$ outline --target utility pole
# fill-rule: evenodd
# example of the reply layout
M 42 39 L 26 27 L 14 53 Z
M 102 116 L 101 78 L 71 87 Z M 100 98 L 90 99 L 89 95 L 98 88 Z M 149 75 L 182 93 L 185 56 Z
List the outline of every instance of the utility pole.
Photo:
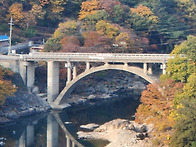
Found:
M 14 24 L 13 23 L 12 16 L 10 19 L 10 23 L 8 23 L 10 26 L 10 31 L 9 44 L 8 55 L 12 54 L 11 53 L 11 43 L 12 31 L 12 27 Z

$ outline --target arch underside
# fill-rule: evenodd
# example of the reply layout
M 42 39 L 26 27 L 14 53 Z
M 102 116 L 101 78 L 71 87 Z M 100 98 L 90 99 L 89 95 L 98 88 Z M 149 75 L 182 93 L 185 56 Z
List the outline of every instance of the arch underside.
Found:
M 150 76 L 144 73 L 143 69 L 137 67 L 125 65 L 116 65 L 104 64 L 106 65 L 95 67 L 93 67 L 85 71 L 72 80 L 69 84 L 67 84 L 63 90 L 61 92 L 56 99 L 55 98 L 54 104 L 58 105 L 64 103 L 63 101 L 68 98 L 73 90 L 82 79 L 87 76 L 93 73 L 106 70 L 120 70 L 129 72 L 137 75 L 144 79 L 150 83 L 156 86 L 157 88 L 158 78 L 154 76 Z

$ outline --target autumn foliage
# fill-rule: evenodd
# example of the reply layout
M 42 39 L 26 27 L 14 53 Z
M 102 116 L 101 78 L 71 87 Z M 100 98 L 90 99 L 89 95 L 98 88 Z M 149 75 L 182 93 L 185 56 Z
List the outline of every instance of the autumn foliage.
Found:
M 173 104 L 175 94 L 180 92 L 183 88 L 183 84 L 181 83 L 176 83 L 172 80 L 165 81 L 165 83 L 162 83 L 162 91 L 159 91 L 152 85 L 151 84 L 147 86 L 147 90 L 143 91 L 142 94 L 140 101 L 143 103 L 138 107 L 136 115 L 136 121 L 142 123 L 153 124 L 154 128 L 153 134 L 157 139 L 162 140 L 163 144 L 168 144 L 169 142 L 168 138 L 170 137 L 172 132 L 172 128 L 174 124 L 174 114 L 173 110 L 174 102 Z
M 93 1 L 88 1 L 82 2 L 81 9 L 79 13 L 79 18 L 77 19 L 81 20 L 84 19 L 87 15 L 94 14 L 100 9 L 100 5 L 98 1 L 96 0 L 91 0 Z
M 4 103 L 7 97 L 8 96 L 12 95 L 16 90 L 17 89 L 13 86 L 11 81 L 7 80 L 4 80 L 7 78 L 13 75 L 13 71 L 12 73 L 9 69 L 5 69 L 0 66 L 0 105 L 1 107 Z

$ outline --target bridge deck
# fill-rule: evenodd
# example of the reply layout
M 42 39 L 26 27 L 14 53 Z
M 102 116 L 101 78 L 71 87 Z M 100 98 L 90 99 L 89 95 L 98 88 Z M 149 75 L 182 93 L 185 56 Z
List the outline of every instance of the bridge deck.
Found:
M 20 60 L 29 61 L 58 61 L 81 62 L 123 62 L 142 63 L 146 62 L 149 63 L 166 63 L 168 59 L 173 58 L 168 54 L 131 54 L 113 53 L 48 53 L 45 52 L 41 53 L 33 53 L 22 55 L 15 55 L 18 56 Z

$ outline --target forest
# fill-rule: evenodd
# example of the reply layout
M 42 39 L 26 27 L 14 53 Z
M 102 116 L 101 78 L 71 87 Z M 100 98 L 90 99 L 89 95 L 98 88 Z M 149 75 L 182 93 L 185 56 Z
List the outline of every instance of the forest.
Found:
M 142 123 L 153 124 L 154 129 L 151 135 L 154 146 L 188 147 L 196 147 L 196 114 L 196 51 L 196 5 L 194 0 L 0 0 L 0 35 L 9 34 L 9 28 L 8 23 L 11 16 L 14 20 L 13 33 L 13 45 L 17 42 L 23 42 L 34 39 L 34 40 L 42 38 L 46 40 L 44 47 L 44 52 L 90 52 L 129 53 L 169 53 L 176 57 L 168 61 L 166 74 L 160 76 L 160 86 L 162 90 L 159 91 L 149 83 L 146 90 L 143 91 L 140 99 L 141 103 L 137 110 L 136 117 L 136 121 Z M 0 106 L 4 103 L 6 96 L 14 93 L 16 89 L 8 79 L 13 73 L 6 69 L 0 68 Z
M 12 15 L 14 21 L 13 38 L 13 43 L 18 42 L 22 42 L 29 39 L 42 37 L 46 40 L 45 51 L 72 52 L 114 52 L 143 53 L 170 53 L 175 45 L 181 43 L 189 35 L 194 35 L 196 30 L 196 8 L 194 0 L 114 0 L 43 0 L 0 0 L 0 35 L 9 34 L 9 28 L 8 23 Z

